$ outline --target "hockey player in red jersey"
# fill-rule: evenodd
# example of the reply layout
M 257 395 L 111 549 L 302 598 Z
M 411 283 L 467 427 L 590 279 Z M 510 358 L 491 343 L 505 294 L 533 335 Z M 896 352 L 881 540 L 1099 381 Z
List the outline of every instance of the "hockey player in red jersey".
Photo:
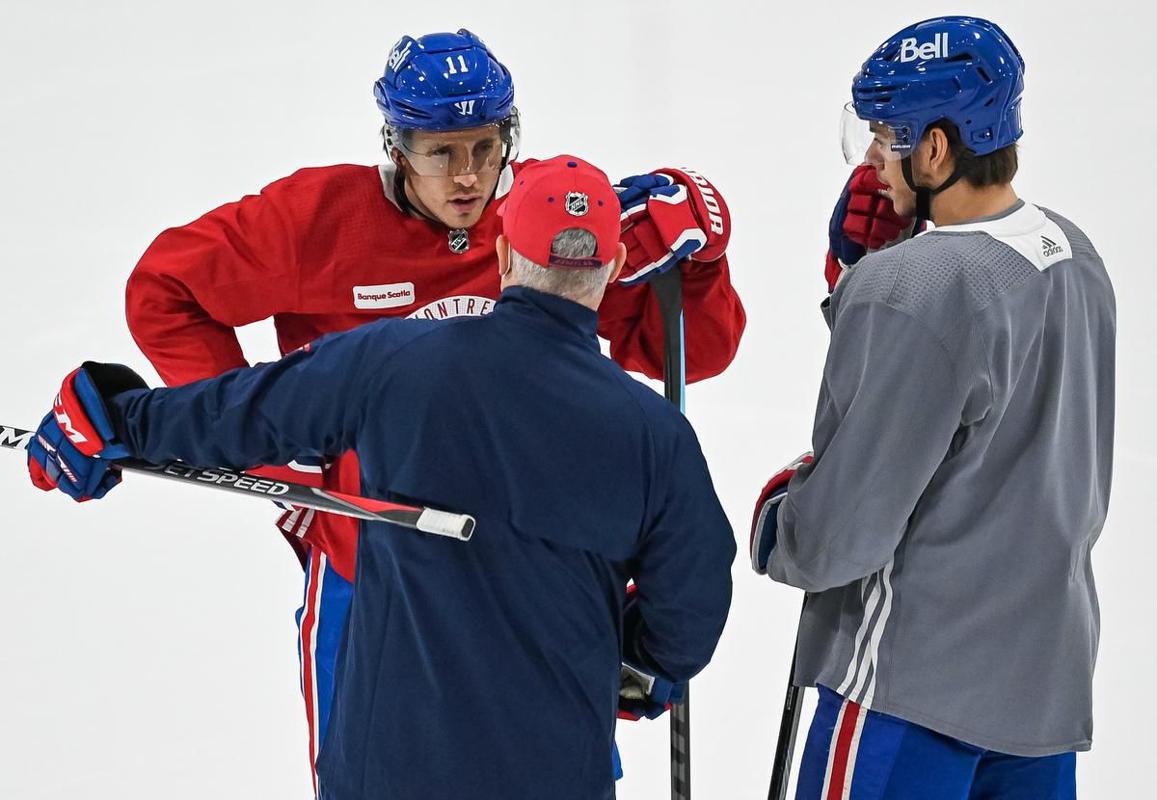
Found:
M 494 243 L 500 230 L 497 204 L 518 178 L 519 120 L 510 73 L 472 32 L 401 38 L 373 92 L 386 121 L 382 132 L 388 163 L 378 167 L 347 165 L 304 169 L 185 225 L 162 232 L 145 252 L 129 280 L 126 299 L 128 324 L 137 343 L 168 385 L 180 385 L 247 365 L 233 328 L 272 317 L 281 353 L 287 353 L 326 333 L 346 330 L 387 315 L 438 318 L 489 313 L 500 292 Z M 745 323 L 744 311 L 730 281 L 725 250 L 731 227 L 726 205 L 709 181 L 689 171 L 665 169 L 621 181 L 628 260 L 619 283 L 608 291 L 599 310 L 599 334 L 610 341 L 611 355 L 625 368 L 660 378 L 663 366 L 662 321 L 646 279 L 672 268 L 683 269 L 687 375 L 693 381 L 717 375 L 732 361 Z M 305 601 L 298 613 L 303 692 L 309 725 L 311 769 L 327 725 L 336 654 L 351 594 L 357 533 L 356 521 L 290 510 L 277 523 L 306 565 Z M 292 465 L 330 488 L 357 491 L 360 471 L 354 453 L 334 453 L 327 465 Z

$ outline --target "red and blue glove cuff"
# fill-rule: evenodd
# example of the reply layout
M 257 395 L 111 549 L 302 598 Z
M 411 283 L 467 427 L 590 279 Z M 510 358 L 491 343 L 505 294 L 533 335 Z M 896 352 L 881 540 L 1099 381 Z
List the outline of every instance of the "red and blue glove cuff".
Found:
M 54 402 L 53 416 L 70 441 L 80 453 L 92 457 L 102 454 L 107 458 L 127 457 L 129 453 L 119 442 L 102 394 L 96 385 L 86 363 L 69 374 L 64 380 Z M 111 448 L 115 449 L 117 453 L 105 452 Z
M 770 555 L 776 544 L 779 506 L 786 497 L 789 483 L 800 467 L 810 463 L 813 459 L 811 452 L 802 455 L 772 476 L 762 490 L 755 506 L 749 542 L 749 553 L 753 570 L 760 575 L 766 574 Z

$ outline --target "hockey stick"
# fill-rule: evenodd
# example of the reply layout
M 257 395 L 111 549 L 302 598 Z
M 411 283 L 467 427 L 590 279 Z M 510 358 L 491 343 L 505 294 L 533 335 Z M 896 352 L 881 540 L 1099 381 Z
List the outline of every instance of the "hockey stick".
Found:
M 422 532 L 467 541 L 471 538 L 475 525 L 474 517 L 429 508 L 382 501 L 269 478 L 223 468 L 202 469 L 176 461 L 158 465 L 136 459 L 124 459 L 115 462 L 118 469 L 222 490 L 246 496 L 275 500 L 279 503 L 366 520 L 390 523 Z M 23 451 L 35 435 L 34 431 L 0 425 L 0 447 Z
M 665 397 L 685 414 L 685 346 L 681 266 L 677 265 L 650 281 L 659 304 L 664 328 L 664 379 Z M 682 702 L 672 706 L 670 724 L 671 797 L 674 800 L 691 800 L 690 761 L 690 701 L 688 684 Z
M 798 626 L 797 637 L 794 647 L 781 719 L 768 794 L 768 800 L 784 800 L 788 786 L 801 708 L 802 688 L 796 685 L 795 679 L 796 665 L 796 652 L 798 648 Z M 805 593 L 804 606 L 808 599 Z

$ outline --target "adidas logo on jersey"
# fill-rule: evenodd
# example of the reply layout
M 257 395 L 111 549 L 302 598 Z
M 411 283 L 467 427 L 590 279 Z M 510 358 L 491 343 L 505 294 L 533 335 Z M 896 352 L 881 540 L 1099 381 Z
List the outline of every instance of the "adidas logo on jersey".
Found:
M 1043 256 L 1047 258 L 1064 252 L 1064 248 L 1060 245 L 1051 239 L 1042 235 L 1041 238 Z
M 948 32 L 934 34 L 933 41 L 920 44 L 915 37 L 902 40 L 899 58 L 900 62 L 904 63 L 917 60 L 929 60 L 939 58 L 946 58 L 948 54 Z

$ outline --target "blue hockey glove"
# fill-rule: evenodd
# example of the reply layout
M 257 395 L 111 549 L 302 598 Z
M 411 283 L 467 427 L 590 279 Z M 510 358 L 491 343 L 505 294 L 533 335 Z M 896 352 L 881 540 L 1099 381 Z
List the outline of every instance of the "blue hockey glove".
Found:
M 627 587 L 627 597 L 624 607 L 624 662 L 621 666 L 618 718 L 634 721 L 644 718 L 653 719 L 659 717 L 674 704 L 682 700 L 687 683 L 675 683 L 658 675 L 656 671 L 638 664 L 641 659 L 631 657 L 640 652 L 640 647 L 632 645 L 642 633 L 643 624 L 637 601 L 637 587 L 633 583 Z
M 127 367 L 86 362 L 67 376 L 54 402 L 53 409 L 42 421 L 28 448 L 28 468 L 32 483 L 44 491 L 58 489 L 79 502 L 101 498 L 121 481 L 121 475 L 112 462 L 132 455 L 117 438 L 104 399 L 125 390 L 147 388 L 143 380 Z
M 813 460 L 810 452 L 804 454 L 772 476 L 763 489 L 756 503 L 749 543 L 749 551 L 753 570 L 758 574 L 763 575 L 767 573 L 767 563 L 776 542 L 778 507 L 787 494 L 788 484 L 799 468 Z

